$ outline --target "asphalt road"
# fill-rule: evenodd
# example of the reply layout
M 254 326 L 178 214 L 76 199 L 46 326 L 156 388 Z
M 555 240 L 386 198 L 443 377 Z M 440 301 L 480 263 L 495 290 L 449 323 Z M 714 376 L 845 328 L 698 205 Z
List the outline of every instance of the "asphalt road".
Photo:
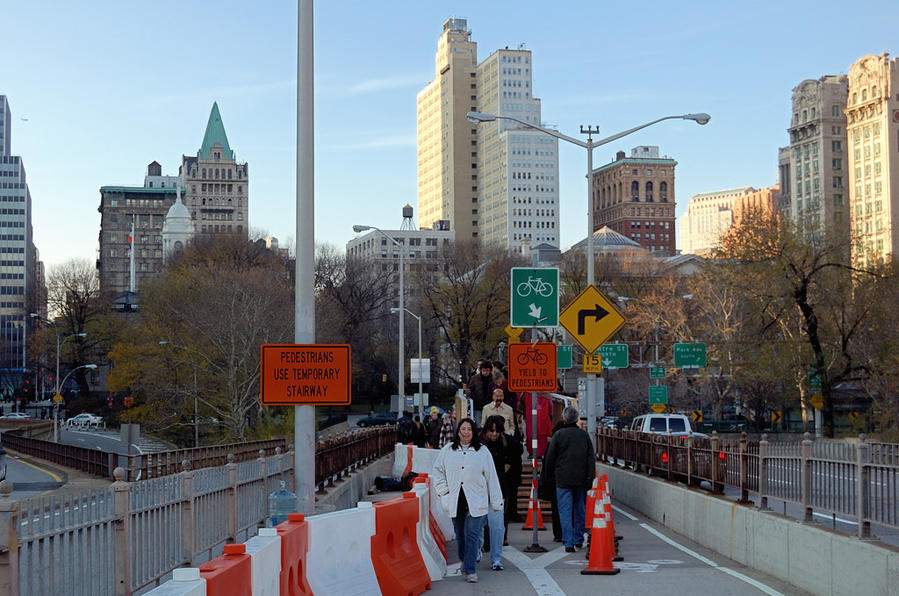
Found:
M 11 498 L 16 501 L 38 495 L 59 488 L 65 484 L 65 478 L 56 473 L 20 459 L 16 456 L 7 453 L 6 459 L 7 463 L 7 479 L 13 482 L 14 488 Z
M 538 532 L 538 540 L 549 551 L 540 555 L 523 552 L 533 541 L 533 531 L 521 531 L 521 523 L 510 525 L 509 538 L 511 546 L 504 548 L 504 571 L 492 571 L 486 553 L 478 567 L 479 583 L 469 584 L 459 573 L 455 541 L 447 544 L 451 563 L 446 579 L 432 583 L 430 594 L 503 594 L 553 596 L 605 593 L 620 595 L 660 595 L 693 593 L 737 596 L 763 594 L 806 594 L 794 586 L 741 565 L 682 537 L 613 502 L 613 515 L 617 535 L 621 535 L 620 553 L 625 559 L 613 565 L 621 571 L 615 575 L 581 575 L 580 571 L 586 568 L 586 550 L 568 554 L 560 544 L 552 542 L 552 533 L 548 531 Z

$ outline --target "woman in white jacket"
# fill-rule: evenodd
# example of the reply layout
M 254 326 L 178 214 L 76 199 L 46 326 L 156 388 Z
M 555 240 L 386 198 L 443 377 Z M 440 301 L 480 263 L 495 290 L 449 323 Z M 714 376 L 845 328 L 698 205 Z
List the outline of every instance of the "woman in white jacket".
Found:
M 442 447 L 433 467 L 434 486 L 442 507 L 453 519 L 458 555 L 462 563 L 461 570 L 467 577 L 468 582 L 478 582 L 476 567 L 480 552 L 479 544 L 489 509 L 503 510 L 503 498 L 500 484 L 490 452 L 480 444 L 474 421 L 466 417 L 460 423 L 452 442 Z

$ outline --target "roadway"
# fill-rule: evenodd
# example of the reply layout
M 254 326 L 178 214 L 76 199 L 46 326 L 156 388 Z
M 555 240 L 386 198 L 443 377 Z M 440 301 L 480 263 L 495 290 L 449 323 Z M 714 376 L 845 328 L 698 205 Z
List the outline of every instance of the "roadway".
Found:
M 730 560 L 652 522 L 632 510 L 613 502 L 613 514 L 616 532 L 623 537 L 619 548 L 624 561 L 613 563 L 621 572 L 611 576 L 579 574 L 586 566 L 586 550 L 568 554 L 559 543 L 553 543 L 551 530 L 538 532 L 538 540 L 550 552 L 530 555 L 523 550 L 533 543 L 533 531 L 522 531 L 520 523 L 510 525 L 509 533 L 510 547 L 504 547 L 504 571 L 497 572 L 490 570 L 489 555 L 485 553 L 478 567 L 479 583 L 469 584 L 459 572 L 459 565 L 454 542 L 447 544 L 450 561 L 447 578 L 433 583 L 429 594 L 504 594 L 552 596 L 589 594 L 603 592 L 621 595 L 654 594 L 661 595 L 690 593 L 738 596 L 764 594 L 775 595 L 779 594 L 802 595 L 806 593 L 791 585 Z
M 25 499 L 58 489 L 64 485 L 67 479 L 64 473 L 48 468 L 30 460 L 25 460 L 7 451 L 6 459 L 7 465 L 7 480 L 13 482 L 14 490 L 11 496 L 12 500 L 17 501 Z

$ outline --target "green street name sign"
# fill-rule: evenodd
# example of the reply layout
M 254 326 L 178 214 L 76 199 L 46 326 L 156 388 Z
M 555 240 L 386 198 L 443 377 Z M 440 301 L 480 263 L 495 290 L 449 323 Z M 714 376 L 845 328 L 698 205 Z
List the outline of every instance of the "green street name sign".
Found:
M 661 385 L 649 387 L 649 404 L 668 404 L 668 390 L 667 386 Z
M 572 345 L 557 345 L 557 369 L 572 369 Z
M 511 268 L 510 306 L 512 327 L 555 327 L 559 325 L 559 268 L 521 268 Z
M 674 361 L 675 368 L 697 368 L 707 366 L 706 351 L 706 345 L 703 343 L 675 343 L 673 347 Z
M 597 352 L 602 356 L 602 365 L 604 370 L 613 369 L 619 369 L 628 368 L 629 364 L 629 352 L 627 344 L 602 344 Z
M 649 370 L 651 379 L 662 379 L 666 377 L 666 370 L 663 363 L 655 363 L 655 365 L 650 366 Z

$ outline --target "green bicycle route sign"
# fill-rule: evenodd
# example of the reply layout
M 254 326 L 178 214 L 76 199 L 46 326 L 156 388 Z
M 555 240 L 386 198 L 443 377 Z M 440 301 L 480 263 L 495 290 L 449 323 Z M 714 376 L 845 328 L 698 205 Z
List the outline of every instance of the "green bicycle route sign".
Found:
M 529 268 L 517 267 L 511 269 L 510 299 L 511 327 L 555 327 L 559 325 L 559 268 Z

